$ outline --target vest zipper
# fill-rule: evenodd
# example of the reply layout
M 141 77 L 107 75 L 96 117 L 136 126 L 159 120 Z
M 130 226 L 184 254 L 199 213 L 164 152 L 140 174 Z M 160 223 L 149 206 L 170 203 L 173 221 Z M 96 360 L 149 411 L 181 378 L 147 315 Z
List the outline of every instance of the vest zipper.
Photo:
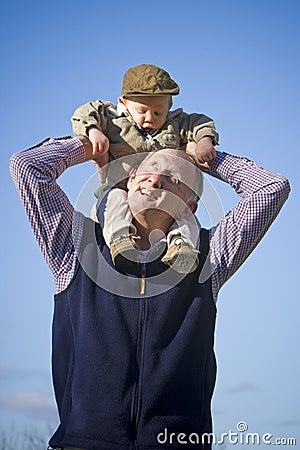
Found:
M 136 449 L 138 448 L 137 441 L 137 431 L 139 410 L 140 396 L 140 389 L 142 369 L 143 351 L 143 346 L 145 326 L 146 310 L 146 298 L 142 297 L 140 300 L 141 304 L 141 309 L 139 325 L 139 333 L 137 345 L 137 358 L 139 373 L 134 396 L 134 409 L 133 407 L 134 415 L 135 437 L 134 445 Z M 146 284 L 146 264 L 142 262 L 141 275 L 141 285 L 140 294 L 145 296 Z
M 141 277 L 141 286 L 140 293 L 141 295 L 145 295 L 146 281 L 146 268 L 145 263 L 142 264 Z

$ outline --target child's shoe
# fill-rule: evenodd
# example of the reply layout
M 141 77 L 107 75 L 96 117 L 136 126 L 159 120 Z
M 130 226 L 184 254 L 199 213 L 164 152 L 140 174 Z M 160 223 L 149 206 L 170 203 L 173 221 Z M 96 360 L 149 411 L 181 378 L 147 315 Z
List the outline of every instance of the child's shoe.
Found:
M 190 273 L 196 270 L 199 264 L 199 258 L 198 256 L 199 252 L 191 247 L 190 245 L 181 239 L 175 239 L 171 244 L 168 249 L 161 261 L 166 264 L 179 273 Z
M 129 268 L 132 263 L 137 263 L 138 261 L 139 249 L 135 241 L 139 237 L 131 235 L 121 236 L 113 240 L 111 243 L 110 251 L 113 263 L 119 270 L 124 271 Z

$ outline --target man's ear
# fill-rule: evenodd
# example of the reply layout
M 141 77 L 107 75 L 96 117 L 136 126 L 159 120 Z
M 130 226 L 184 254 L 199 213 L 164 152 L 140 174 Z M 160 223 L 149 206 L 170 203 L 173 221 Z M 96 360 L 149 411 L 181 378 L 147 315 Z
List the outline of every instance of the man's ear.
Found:
M 179 218 L 179 217 L 183 219 L 188 218 L 194 214 L 195 214 L 196 210 L 197 210 L 198 204 L 196 201 L 189 201 L 191 202 L 187 203 L 185 208 L 182 212 L 180 216 L 176 216 Z
M 127 187 L 128 189 L 135 178 L 138 167 L 137 165 L 133 167 L 132 168 L 129 173 L 127 184 Z
M 188 203 L 184 217 L 188 217 L 193 214 L 195 214 L 196 211 L 198 207 L 198 203 L 196 201 L 192 201 Z

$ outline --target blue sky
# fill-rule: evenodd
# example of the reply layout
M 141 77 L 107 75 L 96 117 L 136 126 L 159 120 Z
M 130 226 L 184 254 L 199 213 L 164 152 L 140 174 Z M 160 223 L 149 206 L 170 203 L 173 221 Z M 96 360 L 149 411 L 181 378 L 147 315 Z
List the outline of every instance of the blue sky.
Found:
M 299 64 L 300 40 L 299 31 L 300 5 L 298 1 L 252 1 L 234 0 L 209 2 L 188 0 L 181 3 L 152 1 L 149 5 L 136 1 L 118 2 L 53 1 L 49 2 L 6 2 L 1 11 L 1 164 L 2 193 L 1 198 L 2 284 L 0 327 L 0 421 L 2 427 L 56 426 L 50 371 L 51 328 L 53 281 L 34 239 L 7 169 L 10 155 L 49 137 L 71 135 L 70 117 L 76 107 L 89 100 L 103 99 L 115 101 L 120 92 L 123 74 L 131 66 L 142 63 L 151 63 L 164 67 L 181 86 L 181 94 L 174 99 L 174 107 L 183 107 L 186 112 L 202 112 L 214 118 L 221 138 L 219 149 L 247 156 L 266 168 L 286 175 L 291 181 L 292 193 L 281 213 L 261 243 L 244 265 L 222 290 L 219 297 L 216 343 L 218 378 L 213 404 L 215 430 L 219 433 L 236 430 L 237 421 L 247 421 L 249 431 L 300 439 L 299 390 L 300 368 L 298 344 L 300 340 L 299 321 L 298 267 L 299 181 Z M 75 204 L 81 188 L 94 172 L 92 164 L 87 163 L 71 169 L 61 177 L 60 183 Z M 219 194 L 224 210 L 230 209 L 238 199 L 227 185 L 210 179 Z M 204 216 L 201 221 L 209 227 Z

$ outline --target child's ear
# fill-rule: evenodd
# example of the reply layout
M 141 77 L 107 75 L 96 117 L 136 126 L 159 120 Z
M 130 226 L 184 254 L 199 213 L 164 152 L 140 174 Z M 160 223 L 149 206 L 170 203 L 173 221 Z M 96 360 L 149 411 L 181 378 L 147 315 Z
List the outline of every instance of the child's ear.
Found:
M 122 105 L 126 106 L 126 100 L 122 97 L 118 97 L 118 103 L 122 104 Z

